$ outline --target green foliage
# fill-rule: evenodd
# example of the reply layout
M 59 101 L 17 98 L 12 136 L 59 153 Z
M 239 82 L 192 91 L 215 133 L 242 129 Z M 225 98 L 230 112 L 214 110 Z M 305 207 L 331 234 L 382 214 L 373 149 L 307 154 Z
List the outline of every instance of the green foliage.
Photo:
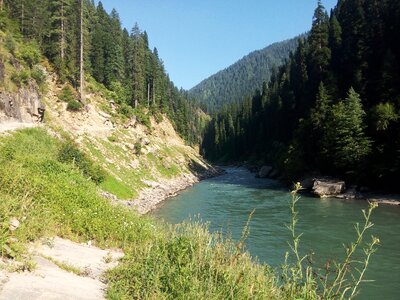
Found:
M 125 184 L 119 180 L 118 180 L 111 176 L 106 176 L 105 181 L 101 182 L 100 187 L 104 190 L 109 192 L 116 196 L 119 199 L 124 200 L 128 200 L 133 198 L 134 196 L 132 189 Z
M 372 236 L 369 243 L 364 241 L 366 233 L 374 224 L 370 221 L 372 212 L 378 205 L 375 203 L 370 203 L 368 210 L 362 210 L 364 220 L 363 224 L 356 223 L 355 227 L 356 233 L 356 240 L 348 246 L 345 246 L 345 259 L 341 262 L 332 262 L 324 268 L 318 268 L 307 264 L 308 255 L 301 256 L 299 251 L 301 235 L 296 232 L 296 227 L 299 220 L 296 206 L 300 199 L 298 193 L 302 188 L 300 184 L 296 183 L 292 193 L 292 200 L 290 205 L 291 211 L 291 224 L 287 226 L 291 233 L 292 240 L 289 244 L 294 261 L 293 265 L 288 263 L 289 253 L 286 253 L 285 262 L 282 275 L 283 283 L 282 288 L 288 299 L 354 299 L 357 295 L 361 283 L 367 282 L 364 278 L 371 256 L 376 252 L 380 242 L 378 238 Z M 355 259 L 356 254 L 364 246 L 363 250 L 364 260 Z
M 5 47 L 9 50 L 11 54 L 14 54 L 15 52 L 16 47 L 16 43 L 12 35 L 13 34 L 7 33 L 4 43 L 5 43 Z
M 23 70 L 19 72 L 15 72 L 11 74 L 11 80 L 19 87 L 20 87 L 29 83 L 30 75 L 29 71 L 25 70 Z
M 66 85 L 60 92 L 58 95 L 58 98 L 63 101 L 66 102 L 67 102 L 67 110 L 74 112 L 79 111 L 83 108 L 83 107 L 82 103 L 76 100 L 77 98 L 76 94 L 73 90 L 69 85 Z
M 135 153 L 138 155 L 142 154 L 141 153 L 142 148 L 142 144 L 140 142 L 136 142 L 134 145 Z
M 371 141 L 366 137 L 364 132 L 365 126 L 363 121 L 365 113 L 362 108 L 360 97 L 353 89 L 350 89 L 348 96 L 345 100 L 338 103 L 332 109 L 332 118 L 328 124 L 329 128 L 327 129 L 330 139 L 332 148 L 330 149 L 331 153 L 327 154 L 333 159 L 333 163 L 338 169 L 345 170 L 355 170 L 359 164 L 363 162 L 366 157 L 370 152 Z
M 42 69 L 40 68 L 34 68 L 31 73 L 31 77 L 35 80 L 38 85 L 41 86 L 45 83 L 46 77 Z
M 76 96 L 72 88 L 68 85 L 66 85 L 60 92 L 58 95 L 58 98 L 63 101 L 68 103 L 69 102 L 75 100 L 76 100 Z
M 80 101 L 73 100 L 71 101 L 69 101 L 67 105 L 67 110 L 75 112 L 80 111 L 83 107 L 82 103 L 78 102 Z
M 57 158 L 59 162 L 66 163 L 70 163 L 76 166 L 81 170 L 84 175 L 88 177 L 97 184 L 101 183 L 105 180 L 106 174 L 104 170 L 100 166 L 95 164 L 82 152 L 79 149 L 73 142 L 66 142 L 61 145 L 59 150 Z
M 18 50 L 17 54 L 16 52 L 16 58 L 21 59 L 26 62 L 30 69 L 31 68 L 35 65 L 39 63 L 41 58 L 41 54 L 36 43 L 32 42 L 30 43 L 23 43 Z
M 391 103 L 381 103 L 377 105 L 372 109 L 372 117 L 375 124 L 375 127 L 377 131 L 384 131 L 388 129 L 390 124 L 393 122 L 395 122 L 399 119 L 399 115 L 396 113 L 394 105 Z

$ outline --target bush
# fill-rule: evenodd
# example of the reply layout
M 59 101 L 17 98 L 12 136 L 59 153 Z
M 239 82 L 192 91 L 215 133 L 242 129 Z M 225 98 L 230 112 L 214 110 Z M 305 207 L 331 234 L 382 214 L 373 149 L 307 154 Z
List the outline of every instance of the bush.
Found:
M 138 155 L 141 153 L 142 145 L 140 142 L 136 142 L 134 145 L 135 153 Z
M 125 103 L 122 103 L 118 108 L 118 113 L 119 113 L 129 118 L 133 115 L 134 115 L 134 111 L 132 107 Z
M 19 87 L 23 86 L 21 85 L 26 85 L 29 83 L 30 75 L 29 71 L 25 70 L 22 71 L 18 73 L 14 71 L 11 75 L 11 80 Z
M 42 69 L 38 68 L 33 68 L 35 69 L 31 72 L 31 76 L 36 82 L 40 87 L 45 81 L 46 77 Z
M 84 153 L 80 151 L 76 145 L 71 142 L 66 142 L 62 144 L 62 145 L 58 153 L 58 161 L 65 163 L 71 163 L 77 166 L 82 172 L 86 177 L 88 177 L 97 184 L 99 184 L 105 180 L 106 176 L 106 172 L 99 166 L 94 164 Z
M 83 106 L 82 103 L 79 102 L 75 100 L 71 100 L 73 101 L 69 101 L 67 106 L 67 110 L 74 112 L 81 110 Z
M 41 54 L 36 43 L 30 42 L 32 43 L 28 43 L 22 44 L 18 54 L 17 53 L 17 58 L 24 60 L 31 69 L 34 65 L 39 63 L 41 58 Z
M 76 100 L 76 97 L 74 92 L 71 86 L 67 85 L 61 90 L 62 91 L 58 94 L 58 98 L 62 101 L 67 102 L 67 103 L 71 101 Z
M 8 33 L 5 39 L 5 47 L 9 50 L 11 54 L 14 54 L 15 52 L 16 45 L 15 41 L 10 33 Z

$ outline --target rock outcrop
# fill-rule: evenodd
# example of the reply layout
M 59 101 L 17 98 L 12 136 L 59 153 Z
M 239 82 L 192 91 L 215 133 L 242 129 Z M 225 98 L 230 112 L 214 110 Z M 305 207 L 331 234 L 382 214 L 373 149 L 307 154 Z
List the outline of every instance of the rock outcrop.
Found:
M 28 86 L 20 88 L 17 93 L 5 92 L 0 92 L 0 123 L 14 122 L 27 123 L 38 123 L 43 121 L 44 114 L 45 108 L 41 101 L 40 96 L 38 92 L 37 87 L 34 83 L 29 83 Z
M 346 189 L 345 182 L 340 180 L 330 179 L 314 179 L 314 184 L 312 189 L 313 193 L 317 195 L 322 198 L 329 197 L 334 197 L 342 193 Z

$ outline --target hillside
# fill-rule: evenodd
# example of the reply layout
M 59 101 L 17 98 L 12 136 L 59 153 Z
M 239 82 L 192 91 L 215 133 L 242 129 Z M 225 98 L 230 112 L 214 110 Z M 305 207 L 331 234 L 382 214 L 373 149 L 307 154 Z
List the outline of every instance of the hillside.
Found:
M 263 164 L 274 165 L 290 182 L 307 174 L 341 177 L 355 184 L 391 191 L 399 191 L 398 179 L 400 175 L 400 101 L 399 77 L 400 55 L 399 39 L 400 25 L 400 2 L 393 0 L 376 2 L 364 0 L 360 1 L 339 1 L 337 6 L 329 14 L 319 1 L 312 22 L 312 28 L 306 40 L 300 43 L 290 60 L 282 66 L 261 93 L 252 92 L 253 97 L 237 105 L 231 105 L 217 114 L 211 123 L 204 139 L 203 151 L 209 159 L 250 160 Z
M 296 49 L 299 40 L 302 36 L 291 39 L 273 44 L 263 49 L 252 52 L 241 59 L 232 65 L 204 80 L 189 91 L 190 95 L 202 103 L 205 108 L 210 112 L 222 107 L 224 104 L 240 102 L 247 96 L 251 96 L 256 88 L 261 89 L 263 82 L 269 81 L 274 68 L 280 67 L 289 57 L 289 54 Z

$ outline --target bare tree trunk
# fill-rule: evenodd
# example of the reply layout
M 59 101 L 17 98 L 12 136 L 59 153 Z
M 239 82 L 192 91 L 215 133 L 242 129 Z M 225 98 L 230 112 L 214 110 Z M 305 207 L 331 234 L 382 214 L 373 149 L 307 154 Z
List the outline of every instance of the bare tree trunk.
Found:
M 155 105 L 155 93 L 154 78 L 152 81 L 152 97 L 153 105 Z
M 83 44 L 84 40 L 83 35 L 83 0 L 80 0 L 80 99 L 83 104 L 84 102 L 84 57 L 83 53 L 84 49 Z
M 3 0 L 0 0 L 0 11 L 3 11 Z
M 147 97 L 148 107 L 150 107 L 150 83 L 148 83 L 147 88 Z
M 21 31 L 23 34 L 24 30 L 24 4 L 21 0 Z
M 65 35 L 64 18 L 64 0 L 62 0 L 61 3 L 61 43 L 60 47 L 61 51 L 60 55 L 61 57 L 61 61 L 64 61 L 65 53 Z

